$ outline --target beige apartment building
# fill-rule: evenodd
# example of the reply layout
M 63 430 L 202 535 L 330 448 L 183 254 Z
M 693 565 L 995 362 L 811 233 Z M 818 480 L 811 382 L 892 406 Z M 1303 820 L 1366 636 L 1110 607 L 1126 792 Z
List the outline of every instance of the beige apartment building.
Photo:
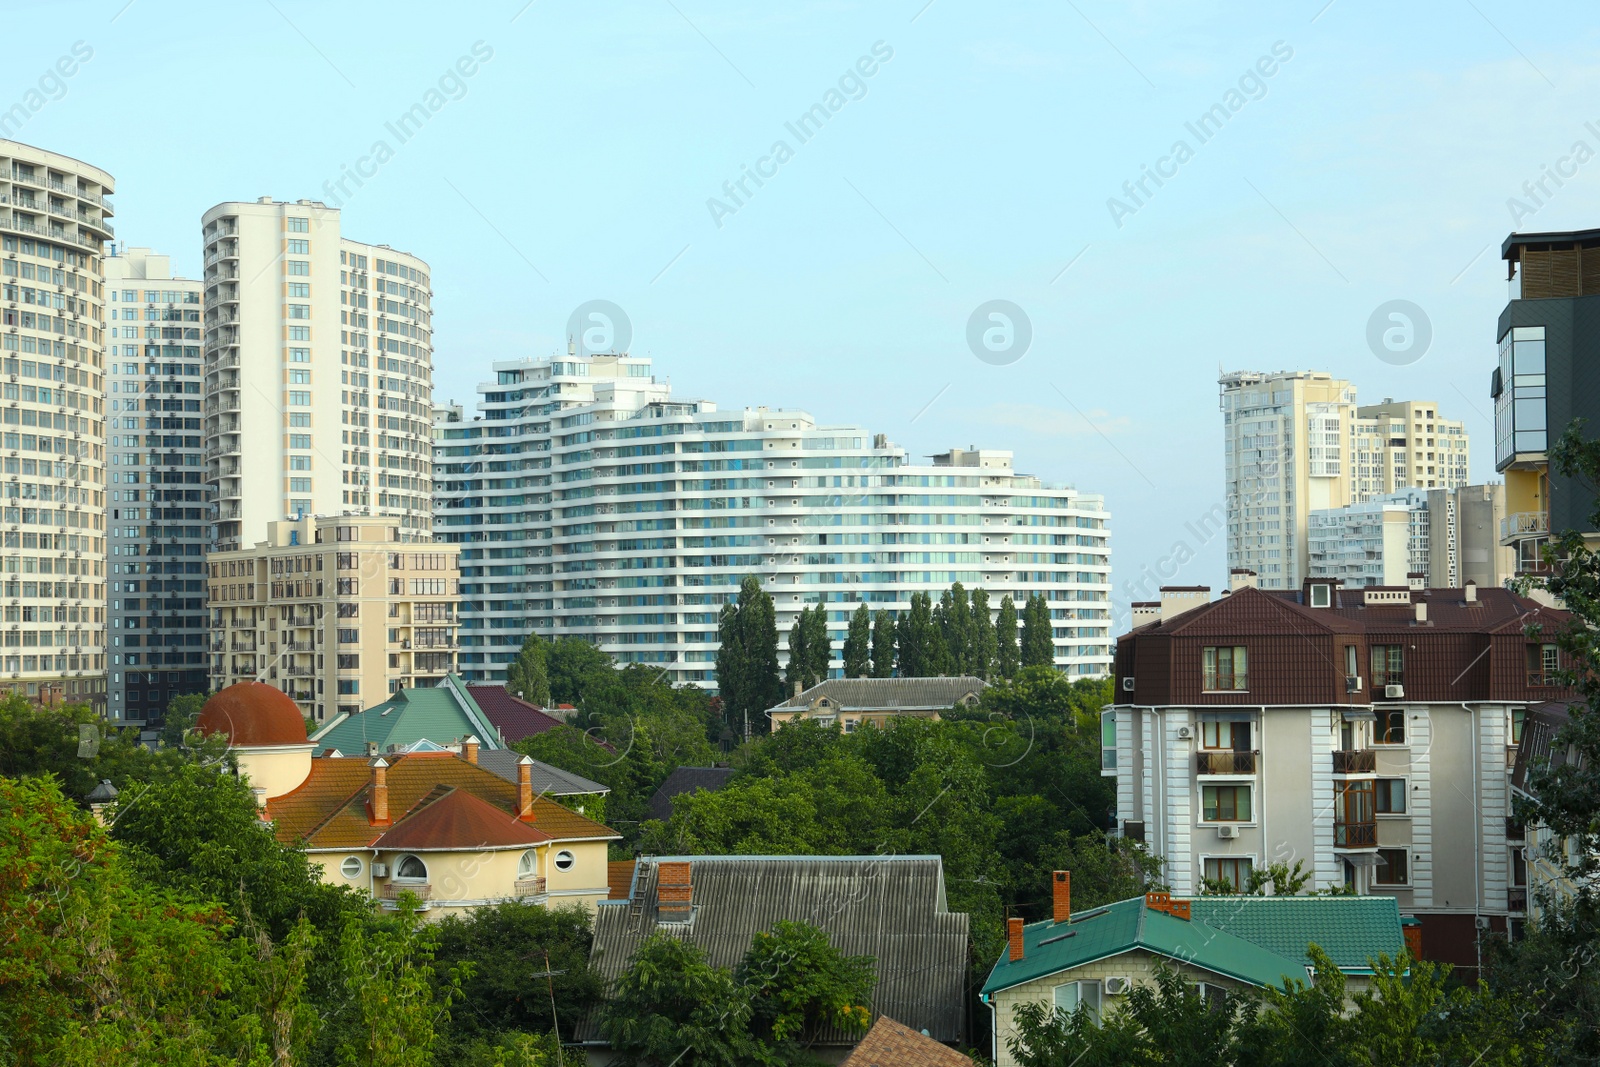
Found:
M 0 687 L 40 700 L 86 703 L 104 711 L 106 667 L 106 607 L 105 300 L 102 250 L 111 236 L 113 178 L 108 172 L 60 154 L 0 138 L 0 438 L 0 594 Z
M 1361 503 L 1407 489 L 1455 489 L 1467 484 L 1469 452 L 1464 424 L 1441 417 L 1434 402 L 1384 400 L 1382 404 L 1357 406 L 1355 386 L 1324 372 L 1301 371 L 1265 373 L 1241 370 L 1222 375 L 1220 405 L 1224 418 L 1225 482 L 1229 568 L 1255 571 L 1263 588 L 1296 589 L 1310 572 L 1309 532 L 1311 512 Z
M 433 685 L 455 670 L 459 596 L 458 547 L 406 540 L 399 516 L 312 516 L 268 523 L 266 539 L 249 548 L 213 552 L 208 561 L 210 602 L 210 688 L 215 691 L 238 682 L 260 680 L 287 692 L 306 715 L 320 722 L 339 712 L 355 714 L 402 688 Z
M 309 199 L 290 203 L 264 198 L 253 203 L 220 203 L 203 215 L 205 303 L 205 437 L 209 479 L 218 489 L 217 547 L 242 550 L 266 537 L 270 522 L 314 515 L 393 515 L 402 541 L 430 540 L 432 524 L 431 290 L 428 264 L 413 255 L 342 238 L 339 211 Z

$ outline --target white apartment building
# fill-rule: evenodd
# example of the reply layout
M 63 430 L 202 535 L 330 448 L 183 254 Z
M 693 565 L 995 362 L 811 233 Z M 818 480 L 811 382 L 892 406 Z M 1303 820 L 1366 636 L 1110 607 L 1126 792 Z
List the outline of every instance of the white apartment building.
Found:
M 0 139 L 0 374 L 0 553 L 4 597 L 0 611 L 0 686 L 37 700 L 87 703 L 104 712 L 106 667 L 105 308 L 102 250 L 111 237 L 113 179 L 107 172 L 67 156 Z
M 1346 587 L 1425 585 L 1430 563 L 1430 516 L 1426 492 L 1412 489 L 1339 508 L 1313 510 L 1309 516 L 1308 551 L 1310 577 L 1340 578 Z
M 987 590 L 993 608 L 1005 593 L 1020 603 L 1032 591 L 1045 594 L 1054 621 L 1056 663 L 1073 676 L 1102 676 L 1110 669 L 1109 518 L 1101 498 L 1015 472 L 1011 452 L 955 449 L 916 464 L 904 450 L 858 427 L 820 425 L 809 413 L 758 408 L 724 413 L 708 400 L 676 399 L 645 358 L 602 355 L 497 362 L 494 381 L 481 386 L 478 419 L 438 422 L 436 537 L 461 545 L 463 610 L 460 670 L 474 681 L 498 681 L 527 633 L 583 636 L 622 661 L 660 664 L 676 681 L 715 685 L 716 617 L 746 574 L 757 574 L 775 602 L 781 632 L 808 606 L 825 603 L 835 640 L 841 643 L 850 612 L 863 601 L 873 609 L 905 610 L 914 591 L 936 595 L 955 581 Z
M 107 715 L 111 720 L 159 725 L 173 696 L 207 693 L 205 556 L 212 531 L 212 488 L 206 484 L 202 443 L 202 282 L 173 276 L 169 257 L 146 248 L 115 248 L 105 258 L 109 396 L 109 598 L 110 655 Z
M 428 540 L 431 528 L 431 291 L 428 264 L 413 255 L 341 237 L 339 212 L 315 201 L 280 202 L 265 198 L 252 203 L 222 203 L 205 213 L 202 221 L 205 255 L 205 435 L 209 478 L 218 490 L 217 546 L 232 551 L 265 539 L 269 522 L 306 515 L 394 515 L 406 540 Z
M 1263 588 L 1296 588 L 1310 572 L 1309 514 L 1416 487 L 1453 489 L 1466 484 L 1469 453 L 1463 424 L 1441 418 L 1433 402 L 1385 400 L 1381 405 L 1357 406 L 1355 386 L 1324 372 L 1235 372 L 1222 375 L 1220 405 L 1224 418 L 1224 455 L 1229 567 L 1256 572 Z

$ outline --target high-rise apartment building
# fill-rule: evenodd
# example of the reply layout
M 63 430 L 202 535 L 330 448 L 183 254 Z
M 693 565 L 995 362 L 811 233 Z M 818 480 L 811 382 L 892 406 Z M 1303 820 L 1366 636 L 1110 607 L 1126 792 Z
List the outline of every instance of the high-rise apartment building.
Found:
M 278 202 L 265 197 L 254 203 L 220 203 L 202 217 L 205 257 L 205 434 L 209 478 L 218 489 L 217 545 L 238 550 L 265 539 L 269 522 L 307 515 L 394 515 L 404 540 L 428 540 L 431 528 L 431 294 L 428 264 L 410 254 L 342 238 L 339 212 L 315 201 Z
M 723 413 L 710 401 L 674 398 L 643 357 L 604 355 L 495 363 L 494 382 L 482 385 L 478 419 L 438 423 L 438 538 L 461 545 L 463 600 L 462 673 L 477 681 L 498 681 L 528 632 L 585 637 L 623 662 L 657 663 L 677 681 L 714 685 L 717 616 L 747 574 L 757 574 L 775 601 L 779 628 L 786 631 L 801 609 L 823 603 L 836 643 L 857 604 L 900 611 L 919 590 L 936 595 L 955 581 L 986 590 L 994 609 L 1005 593 L 1018 602 L 1037 591 L 1050 603 L 1057 664 L 1074 676 L 1100 676 L 1110 669 L 1109 518 L 1102 498 L 1018 474 L 1007 451 L 953 449 L 919 465 L 885 438 L 856 427 L 819 425 L 808 413 L 761 408 Z
M 1224 374 L 1220 380 L 1224 431 L 1225 482 L 1229 567 L 1255 571 L 1263 588 L 1297 588 L 1309 571 L 1309 518 L 1311 511 L 1342 507 L 1406 489 L 1456 488 L 1467 483 L 1469 453 L 1463 424 L 1442 418 L 1432 402 L 1385 400 L 1381 405 L 1357 406 L 1355 386 L 1323 372 L 1278 372 L 1269 374 L 1243 371 Z
M 110 655 L 107 716 L 114 721 L 159 724 L 172 697 L 207 692 L 205 555 L 212 530 L 212 488 L 206 484 L 202 443 L 202 282 L 172 276 L 169 257 L 145 248 L 114 249 L 105 259 L 109 389 L 109 596 Z
M 212 552 L 208 565 L 211 612 L 210 686 L 216 691 L 238 682 L 260 680 L 284 690 L 306 715 L 320 721 L 340 712 L 354 714 L 403 688 L 433 686 L 455 670 L 459 593 L 458 547 L 409 539 L 399 517 L 340 517 L 277 520 L 268 525 L 266 539 L 247 549 Z
M 111 236 L 113 179 L 107 172 L 66 156 L 0 139 L 0 375 L 0 574 L 0 686 L 40 700 L 86 703 L 104 711 L 106 674 L 105 306 L 102 249 Z
M 1514 552 L 1497 544 L 1504 511 L 1504 485 L 1492 484 L 1446 489 L 1409 489 L 1338 508 L 1312 511 L 1308 537 L 1310 577 L 1342 579 L 1345 588 L 1383 586 L 1460 587 L 1469 581 L 1483 588 L 1502 585 L 1515 574 Z
M 1600 230 L 1508 235 L 1501 252 L 1508 266 L 1510 300 L 1499 316 L 1496 336 L 1499 360 L 1491 380 L 1496 426 L 1496 469 L 1505 475 L 1507 499 L 1501 542 L 1517 552 L 1518 572 L 1538 576 L 1548 571 L 1541 554 L 1553 533 L 1574 530 L 1584 533 L 1592 545 L 1600 541 L 1590 517 L 1596 502 L 1594 487 L 1550 468 L 1548 453 L 1552 443 L 1577 419 L 1586 419 L 1585 435 L 1592 438 L 1600 426 L 1600 266 Z

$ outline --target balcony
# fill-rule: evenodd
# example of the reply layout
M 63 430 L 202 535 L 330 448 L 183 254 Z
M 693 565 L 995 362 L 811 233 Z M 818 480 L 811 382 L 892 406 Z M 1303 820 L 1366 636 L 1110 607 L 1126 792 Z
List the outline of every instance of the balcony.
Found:
M 1514 886 L 1508 888 L 1508 911 L 1520 913 L 1526 912 L 1528 901 L 1528 888 Z
M 1508 515 L 1500 521 L 1500 541 L 1503 546 L 1531 536 L 1547 535 L 1549 533 L 1548 514 L 1543 512 L 1525 512 Z
M 1256 773 L 1258 752 L 1254 751 L 1201 751 L 1196 754 L 1197 775 L 1252 775 Z
M 1353 822 L 1335 821 L 1334 826 L 1334 848 L 1339 849 L 1363 849 L 1376 847 L 1376 822 Z
M 404 893 L 408 892 L 413 894 L 423 901 L 428 901 L 431 896 L 431 885 L 427 883 L 400 883 L 391 881 L 379 887 L 378 897 L 385 900 L 397 900 Z
M 1527 684 L 1531 687 L 1559 687 L 1565 685 L 1558 672 L 1530 671 L 1527 677 Z
M 532 878 L 519 878 L 514 882 L 513 896 L 518 898 L 545 895 L 547 891 L 546 879 L 542 877 L 534 877 Z
M 1362 750 L 1341 750 L 1332 752 L 1333 774 L 1375 774 L 1375 751 L 1370 749 Z

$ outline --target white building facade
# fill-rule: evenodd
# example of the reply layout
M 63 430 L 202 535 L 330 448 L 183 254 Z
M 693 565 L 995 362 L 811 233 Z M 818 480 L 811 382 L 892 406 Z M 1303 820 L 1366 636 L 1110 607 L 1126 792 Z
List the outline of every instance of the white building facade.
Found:
M 955 581 L 986 590 L 993 609 L 1006 593 L 1019 603 L 1030 593 L 1043 593 L 1051 607 L 1057 664 L 1073 676 L 1103 676 L 1110 669 L 1109 518 L 1102 498 L 1016 473 L 1009 451 L 953 450 L 916 465 L 902 448 L 857 427 L 820 425 L 806 412 L 757 409 L 723 413 L 710 401 L 673 399 L 669 384 L 655 380 L 649 359 L 602 354 L 495 363 L 496 381 L 480 386 L 479 419 L 438 424 L 436 538 L 461 544 L 463 611 L 460 669 L 471 680 L 498 681 L 527 633 L 582 636 L 622 661 L 658 664 L 676 681 L 715 685 L 716 617 L 746 574 L 757 574 L 774 600 L 782 632 L 802 608 L 825 604 L 836 644 L 857 605 L 903 611 L 916 591 L 936 595 Z

